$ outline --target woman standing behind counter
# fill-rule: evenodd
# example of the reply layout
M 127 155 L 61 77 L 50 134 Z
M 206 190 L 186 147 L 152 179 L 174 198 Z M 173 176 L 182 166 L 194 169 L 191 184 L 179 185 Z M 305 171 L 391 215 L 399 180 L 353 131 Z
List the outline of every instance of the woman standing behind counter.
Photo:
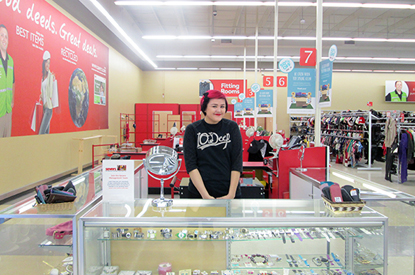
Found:
M 206 117 L 191 124 L 186 127 L 184 138 L 184 155 L 187 173 L 189 174 L 190 178 L 188 190 L 190 198 L 216 199 L 226 199 L 241 198 L 241 190 L 239 184 L 240 173 L 242 172 L 242 137 L 238 126 L 236 122 L 223 118 L 228 108 L 228 104 L 225 95 L 219 91 L 215 90 L 210 90 L 203 94 L 200 102 L 201 106 L 201 110 Z

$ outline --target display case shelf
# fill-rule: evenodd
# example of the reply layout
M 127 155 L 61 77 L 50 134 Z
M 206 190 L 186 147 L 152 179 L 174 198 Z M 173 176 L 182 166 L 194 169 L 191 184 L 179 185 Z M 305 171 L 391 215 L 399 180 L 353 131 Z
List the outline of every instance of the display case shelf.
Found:
M 163 210 L 151 207 L 151 200 L 140 200 L 118 204 L 101 202 L 80 219 L 79 229 L 83 254 L 80 258 L 81 274 L 91 274 L 88 270 L 116 266 L 121 270 L 147 270 L 156 273 L 161 263 L 168 263 L 172 267 L 171 271 L 179 274 L 184 270 L 197 270 L 209 273 L 216 271 L 225 275 L 227 270 L 237 274 L 260 274 L 262 269 L 266 273 L 285 274 L 286 270 L 291 274 L 300 270 L 324 275 L 323 270 L 340 271 L 346 274 L 357 270 L 376 269 L 382 274 L 386 274 L 386 264 L 387 260 L 385 230 L 388 218 L 365 206 L 360 214 L 333 214 L 326 210 L 321 200 L 298 201 L 294 200 L 175 200 L 172 207 Z M 192 235 L 190 240 L 187 234 Z

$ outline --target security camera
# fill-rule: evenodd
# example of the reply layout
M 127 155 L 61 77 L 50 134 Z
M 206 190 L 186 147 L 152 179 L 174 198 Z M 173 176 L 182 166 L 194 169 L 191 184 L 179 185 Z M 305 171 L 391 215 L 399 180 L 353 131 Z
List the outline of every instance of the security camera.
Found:
M 300 24 L 305 24 L 306 20 L 305 22 L 305 19 L 301 19 L 300 22 Z
M 215 42 L 215 38 L 211 38 L 211 42 Z
M 217 16 L 217 11 L 215 9 L 213 12 L 213 16 Z

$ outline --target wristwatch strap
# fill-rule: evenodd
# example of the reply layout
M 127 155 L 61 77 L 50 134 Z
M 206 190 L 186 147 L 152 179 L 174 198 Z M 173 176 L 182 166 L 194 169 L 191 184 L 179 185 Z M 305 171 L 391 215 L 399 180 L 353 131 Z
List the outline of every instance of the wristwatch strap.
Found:
M 293 265 L 292 266 L 292 261 L 289 257 L 288 254 L 286 254 L 287 262 L 291 268 Z
M 290 239 L 292 243 L 295 243 L 295 241 L 291 232 L 289 231 L 286 232 L 286 233 Z
M 297 261 L 294 259 L 292 255 L 290 255 L 290 257 L 295 267 L 298 267 Z
M 345 237 L 343 236 L 344 235 L 337 231 L 334 231 L 335 234 L 339 236 L 342 240 L 345 240 Z
M 303 240 L 301 236 L 298 231 L 299 230 L 293 229 L 292 230 L 293 232 L 297 237 L 300 241 L 304 241 Z
M 308 260 L 304 259 L 301 255 L 298 255 L 301 260 L 303 261 L 306 266 L 310 267 L 310 266 L 307 261 Z
M 309 231 L 305 231 L 305 233 L 310 239 L 314 239 L 310 233 Z
M 340 263 L 340 259 L 336 257 L 334 253 L 332 251 L 331 255 L 334 261 L 341 267 L 342 267 L 342 264 Z

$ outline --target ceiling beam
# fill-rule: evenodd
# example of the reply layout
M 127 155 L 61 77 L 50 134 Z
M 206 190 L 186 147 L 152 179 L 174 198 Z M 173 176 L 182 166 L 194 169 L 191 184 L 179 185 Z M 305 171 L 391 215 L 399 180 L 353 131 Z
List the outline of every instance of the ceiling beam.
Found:
M 266 7 L 265 11 L 264 12 L 259 21 L 258 26 L 258 27 L 260 31 L 264 27 L 267 22 L 269 17 L 273 11 L 274 9 L 274 7 Z M 274 26 L 272 26 L 272 29 L 274 29 Z
M 411 15 L 404 18 L 393 24 L 388 26 L 380 31 L 379 32 L 380 34 L 385 33 L 389 37 L 384 37 L 386 38 L 390 38 L 390 34 L 395 30 L 409 23 L 413 23 L 415 20 L 415 13 Z M 398 36 L 402 33 L 393 33 L 393 36 Z
M 140 25 L 137 19 L 132 10 L 128 9 L 125 9 L 125 10 L 129 15 L 131 19 L 134 23 L 137 30 L 138 35 L 141 36 L 143 35 L 143 31 L 141 30 Z
M 285 34 L 291 27 L 295 22 L 299 21 L 300 11 L 301 13 L 301 8 L 300 7 L 296 8 L 295 12 L 292 13 L 288 20 L 287 19 L 281 27 L 279 27 L 278 34 L 280 36 L 284 36 Z
M 152 6 L 152 8 L 153 14 L 157 22 L 160 26 L 160 27 L 164 33 L 165 34 L 166 34 L 166 30 L 165 30 L 164 26 L 161 21 L 159 15 L 158 15 L 156 10 L 154 6 Z
M 177 12 L 175 12 L 178 22 L 179 27 L 182 35 L 188 35 L 189 33 L 186 22 L 185 16 L 182 7 L 176 7 L 175 10 Z
M 240 23 L 241 18 L 245 7 L 239 6 L 235 12 L 235 16 L 233 24 L 232 33 L 234 35 L 238 34 L 237 33 L 238 27 Z

